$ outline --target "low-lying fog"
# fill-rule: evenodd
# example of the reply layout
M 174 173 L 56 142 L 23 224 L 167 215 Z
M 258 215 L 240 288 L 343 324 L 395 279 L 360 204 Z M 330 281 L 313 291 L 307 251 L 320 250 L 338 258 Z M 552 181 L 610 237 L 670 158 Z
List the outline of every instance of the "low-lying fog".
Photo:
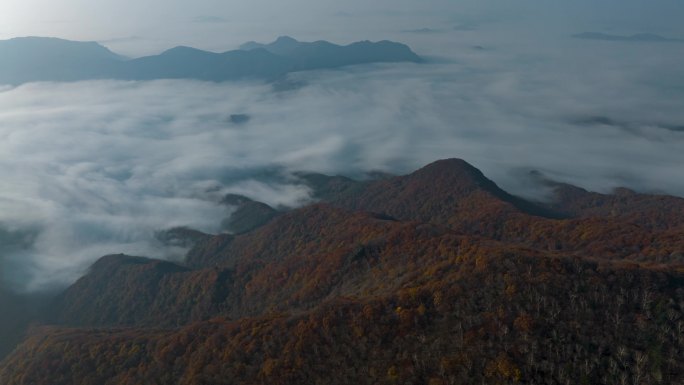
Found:
M 541 200 L 547 193 L 524 178 L 527 171 L 537 169 L 554 179 L 604 192 L 620 185 L 642 191 L 684 195 L 684 44 L 611 42 L 574 39 L 564 33 L 545 34 L 535 28 L 511 36 L 495 24 L 406 25 L 390 37 L 405 42 L 429 59 L 426 64 L 374 65 L 290 75 L 289 81 L 301 87 L 277 92 L 271 83 L 206 83 L 194 81 L 39 83 L 0 88 L 0 261 L 5 280 L 22 290 L 37 290 L 71 283 L 99 256 L 119 252 L 165 258 L 180 258 L 183 251 L 165 248 L 154 241 L 154 232 L 176 226 L 187 226 L 214 233 L 230 209 L 216 204 L 224 193 L 241 193 L 275 206 L 297 206 L 309 201 L 309 191 L 303 186 L 288 182 L 288 173 L 303 170 L 355 176 L 372 169 L 404 174 L 440 158 L 455 157 L 465 158 L 510 192 Z

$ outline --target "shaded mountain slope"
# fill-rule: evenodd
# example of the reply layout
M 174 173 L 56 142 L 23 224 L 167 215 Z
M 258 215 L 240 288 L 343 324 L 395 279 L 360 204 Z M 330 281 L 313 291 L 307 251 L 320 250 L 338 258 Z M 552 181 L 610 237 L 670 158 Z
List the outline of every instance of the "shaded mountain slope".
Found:
M 7 40 L 0 40 L 0 84 L 20 84 L 35 81 L 72 81 L 101 78 L 118 71 L 124 59 L 95 42 L 76 42 L 53 38 L 26 37 Z
M 339 247 L 347 247 L 351 244 L 360 242 L 365 239 L 373 239 L 376 235 L 385 233 L 393 225 L 392 221 L 362 212 L 351 212 L 324 204 L 318 204 L 289 212 L 277 218 L 270 223 L 254 232 L 237 237 L 218 236 L 208 243 L 225 241 L 224 245 L 206 252 L 201 244 L 188 253 L 187 262 L 191 267 L 236 266 L 242 260 L 257 263 L 262 258 L 281 258 L 293 254 L 308 254 L 333 251 Z
M 7 289 L 0 284 L 0 308 L 3 314 L 0 318 L 0 360 L 4 357 L 23 339 L 30 316 L 30 310 L 26 303 L 26 299 Z
M 222 303 L 226 293 L 225 287 L 230 278 L 230 272 L 223 270 L 214 270 L 194 271 L 172 263 L 144 258 L 121 255 L 110 255 L 100 259 L 91 267 L 90 272 L 80 279 L 57 298 L 52 311 L 52 322 L 74 326 L 148 326 L 171 327 L 208 319 L 219 312 L 218 305 Z
M 596 204 L 602 208 L 581 212 L 571 207 L 580 203 L 565 198 L 567 202 L 545 207 L 508 194 L 487 178 L 477 169 L 460 159 L 449 159 L 433 163 L 411 174 L 383 180 L 354 184 L 347 182 L 340 189 L 327 190 L 325 199 L 333 205 L 352 210 L 376 211 L 401 220 L 415 220 L 446 226 L 459 233 L 476 235 L 545 250 L 561 251 L 575 255 L 587 255 L 621 259 L 625 258 L 657 262 L 670 261 L 683 263 L 684 231 L 679 214 L 683 200 L 675 197 L 655 197 L 636 194 L 627 200 L 617 195 Z M 608 212 L 621 213 L 614 216 Z M 615 206 L 609 210 L 607 204 Z
M 382 212 L 390 216 L 405 220 L 416 220 L 449 225 L 455 215 L 470 216 L 477 221 L 485 220 L 488 216 L 496 216 L 499 221 L 502 216 L 514 216 L 518 214 L 526 214 L 552 218 L 561 216 L 552 211 L 511 195 L 499 188 L 495 183 L 488 179 L 477 169 L 461 159 L 448 159 L 435 162 L 411 174 L 369 183 L 363 191 L 357 194 L 348 194 L 330 199 L 332 203 L 347 208 Z
M 221 202 L 225 205 L 232 206 L 235 210 L 222 224 L 223 229 L 233 234 L 240 234 L 249 232 L 264 225 L 279 215 L 279 211 L 262 202 L 255 201 L 243 196 L 230 194 Z
M 176 47 L 156 56 L 150 56 L 132 60 L 126 63 L 119 72 L 112 74 L 115 79 L 136 80 L 175 79 L 196 79 L 210 81 L 223 81 L 247 78 L 262 79 L 271 79 L 276 78 L 294 70 L 292 63 L 286 59 L 263 50 L 243 51 L 232 51 L 224 53 L 216 53 L 204 51 L 188 47 Z
M 471 381 L 488 384 L 519 383 L 537 384 L 590 383 L 618 384 L 621 378 L 644 383 L 677 383 L 684 379 L 684 366 L 679 358 L 684 352 L 684 342 L 681 331 L 683 295 L 681 274 L 615 266 L 603 266 L 583 261 L 521 256 L 519 252 L 509 256 L 499 255 L 429 259 L 411 283 L 382 296 L 332 299 L 305 313 L 277 313 L 233 321 L 219 318 L 173 330 L 99 330 L 39 329 L 17 352 L 0 366 L 0 379 L 3 384 L 43 383 L 58 384 L 199 384 L 273 383 L 278 384 L 325 383 L 333 384 L 460 383 Z
M 160 326 L 206 319 L 220 315 L 236 318 L 259 315 L 266 311 L 304 310 L 317 306 L 321 301 L 338 296 L 358 296 L 383 293 L 395 289 L 414 276 L 412 271 L 420 269 L 423 259 L 444 258 L 461 253 L 496 253 L 502 250 L 523 250 L 528 256 L 544 254 L 512 244 L 506 244 L 477 237 L 460 235 L 445 227 L 417 222 L 403 222 L 375 214 L 342 210 L 323 204 L 317 204 L 284 214 L 257 230 L 240 236 L 220 235 L 199 242 L 188 254 L 186 264 L 197 271 L 187 271 L 180 267 L 166 263 L 164 270 L 156 267 L 159 262 L 149 260 L 145 263 L 130 264 L 126 256 L 109 256 L 95 264 L 91 272 L 66 291 L 58 306 L 58 320 L 69 325 L 91 325 L 104 326 L 119 325 Z M 192 303 L 194 296 L 203 300 Z
M 166 262 L 123 256 L 108 256 L 97 262 L 89 273 L 73 285 L 60 297 L 55 309 L 55 322 L 74 326 L 172 326 L 222 315 L 236 318 L 259 315 L 266 311 L 311 308 L 332 295 L 360 295 L 363 290 L 382 291 L 385 285 L 396 286 L 403 280 L 374 282 L 374 276 L 393 263 L 393 247 L 403 247 L 414 259 L 430 251 L 423 244 L 440 232 L 433 228 L 385 221 L 366 214 L 354 214 L 324 206 L 315 206 L 284 215 L 258 231 L 237 237 L 221 236 L 199 245 L 189 255 L 189 264 L 199 268 L 194 271 Z M 210 247 L 223 242 L 220 246 Z
M 587 218 L 594 217 L 613 218 L 638 224 L 652 229 L 661 230 L 675 229 L 684 226 L 684 199 L 665 195 L 639 194 L 627 189 L 618 189 L 612 194 L 602 194 L 588 191 L 581 188 L 566 184 L 553 184 L 554 190 L 554 200 L 551 205 L 554 209 L 572 216 Z
M 237 318 L 257 315 L 267 310 L 307 309 L 332 296 L 358 296 L 394 288 L 404 282 L 403 274 L 419 267 L 420 260 L 469 252 L 487 247 L 485 254 L 519 250 L 525 255 L 569 257 L 582 257 L 597 260 L 631 260 L 654 266 L 665 263 L 684 267 L 684 236 L 677 230 L 658 232 L 613 219 L 589 218 L 558 220 L 529 215 L 495 196 L 499 190 L 472 167 L 461 161 L 447 161 L 434 164 L 406 177 L 409 183 L 395 179 L 370 183 L 367 191 L 357 195 L 362 198 L 370 191 L 382 191 L 396 197 L 383 196 L 376 205 L 405 208 L 410 199 L 435 205 L 414 205 L 412 215 L 425 217 L 418 221 L 401 221 L 391 216 L 337 208 L 327 204 L 317 204 L 282 214 L 265 225 L 243 235 L 220 235 L 201 238 L 187 255 L 186 264 L 193 272 L 179 266 L 162 270 L 150 267 L 157 263 L 135 264 L 120 270 L 110 268 L 98 269 L 101 263 L 65 293 L 61 320 L 69 324 L 88 325 L 170 325 L 222 315 Z M 470 217 L 479 206 L 462 208 L 443 198 L 450 193 L 439 188 L 414 190 L 405 186 L 419 186 L 427 180 L 437 180 L 438 176 L 452 186 L 454 198 L 476 194 L 483 200 L 466 200 L 471 204 L 487 204 L 497 210 L 505 227 L 505 239 L 493 239 L 467 227 L 451 228 L 454 221 L 483 221 L 482 216 Z M 373 190 L 388 183 L 402 186 L 404 194 L 391 190 Z M 252 203 L 247 197 L 231 196 L 228 203 L 242 205 Z M 433 213 L 446 214 L 443 225 L 434 219 Z M 200 296 L 204 302 L 197 306 L 191 305 L 193 296 Z M 100 307 L 115 305 L 112 311 Z M 347 180 L 332 178 L 333 183 Z M 407 214 L 390 211 L 397 216 Z
M 363 191 L 368 182 L 362 182 L 343 176 L 331 176 L 315 173 L 297 173 L 296 176 L 307 186 L 312 189 L 312 197 L 317 200 L 328 202 L 335 200 L 340 200 L 347 196 L 353 196 Z

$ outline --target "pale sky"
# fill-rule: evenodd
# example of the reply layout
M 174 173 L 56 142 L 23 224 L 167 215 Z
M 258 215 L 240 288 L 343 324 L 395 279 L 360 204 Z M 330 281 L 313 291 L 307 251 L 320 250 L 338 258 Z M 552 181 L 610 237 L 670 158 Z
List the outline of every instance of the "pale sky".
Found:
M 328 39 L 346 42 L 365 38 L 375 40 L 394 37 L 393 33 L 410 28 L 450 28 L 461 24 L 506 22 L 515 21 L 557 29 L 562 28 L 571 34 L 587 30 L 622 31 L 628 33 L 651 32 L 682 37 L 681 21 L 684 17 L 684 2 L 676 0 L 471 0 L 350 0 L 342 2 L 334 0 L 196 0 L 191 2 L 184 0 L 3 0 L 0 4 L 0 39 L 22 36 L 51 36 L 77 40 L 92 40 L 99 41 L 124 54 L 137 55 L 152 53 L 181 44 L 214 50 L 230 49 L 247 40 L 267 40 L 285 34 L 304 39 Z

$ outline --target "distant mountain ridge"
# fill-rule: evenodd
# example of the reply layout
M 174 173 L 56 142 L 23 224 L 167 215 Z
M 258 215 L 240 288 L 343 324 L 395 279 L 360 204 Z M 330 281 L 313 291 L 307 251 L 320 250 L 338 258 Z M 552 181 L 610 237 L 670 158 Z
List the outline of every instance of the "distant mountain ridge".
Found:
M 286 54 L 290 53 L 302 44 L 295 39 L 288 36 L 280 36 L 274 42 L 266 44 L 253 41 L 248 42 L 241 45 L 239 49 L 248 51 L 256 49 L 264 49 L 275 54 Z
M 575 38 L 593 40 L 617 41 L 628 42 L 654 42 L 677 43 L 684 43 L 684 39 L 679 39 L 664 37 L 659 35 L 648 33 L 641 33 L 628 36 L 617 35 L 594 32 L 586 32 L 578 34 L 572 36 Z
M 389 41 L 373 42 L 365 41 L 342 46 L 324 41 L 309 43 L 301 42 L 289 37 L 282 37 L 270 44 L 247 43 L 243 49 L 217 53 L 181 46 L 170 49 L 160 54 L 133 59 L 128 59 L 115 53 L 95 42 L 78 42 L 54 38 L 26 37 L 0 41 L 0 84 L 19 84 L 37 81 L 51 81 L 64 82 L 103 79 L 134 80 L 179 79 L 194 79 L 219 82 L 247 78 L 274 79 L 291 72 L 315 69 L 335 68 L 349 65 L 384 62 L 420 62 L 421 58 L 406 45 Z

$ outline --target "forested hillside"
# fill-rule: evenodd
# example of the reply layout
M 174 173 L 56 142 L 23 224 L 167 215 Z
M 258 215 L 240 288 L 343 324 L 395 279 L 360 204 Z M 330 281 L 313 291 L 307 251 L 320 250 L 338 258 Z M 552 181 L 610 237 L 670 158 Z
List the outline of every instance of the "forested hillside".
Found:
M 300 174 L 323 202 L 266 217 L 250 226 L 255 229 L 236 235 L 196 236 L 183 265 L 120 254 L 102 257 L 86 275 L 55 299 L 45 326 L 32 328 L 30 337 L 0 364 L 1 384 L 459 384 L 675 384 L 684 382 L 684 232 L 679 213 L 684 212 L 684 199 L 620 191 L 613 195 L 597 194 L 559 183 L 554 203 L 535 203 L 511 196 L 463 160 L 439 161 L 409 175 L 362 182 L 345 178 Z

